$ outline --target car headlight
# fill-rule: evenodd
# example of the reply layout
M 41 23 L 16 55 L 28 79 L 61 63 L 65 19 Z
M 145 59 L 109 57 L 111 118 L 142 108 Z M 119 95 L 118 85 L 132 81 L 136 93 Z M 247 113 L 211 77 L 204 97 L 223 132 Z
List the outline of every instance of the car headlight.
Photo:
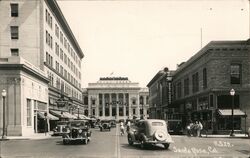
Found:
M 82 133 L 82 129 L 79 129 L 79 133 Z

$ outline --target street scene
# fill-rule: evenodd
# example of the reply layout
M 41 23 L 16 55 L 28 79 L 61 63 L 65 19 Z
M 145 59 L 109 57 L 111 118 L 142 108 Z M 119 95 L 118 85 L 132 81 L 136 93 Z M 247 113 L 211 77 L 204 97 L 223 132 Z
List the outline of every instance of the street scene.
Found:
M 127 139 L 127 134 L 121 136 L 119 126 L 112 128 L 111 131 L 107 131 L 101 132 L 99 128 L 92 129 L 92 134 L 91 141 L 86 145 L 78 142 L 74 142 L 68 145 L 63 145 L 62 137 L 56 136 L 48 138 L 28 140 L 17 140 L 1 141 L 1 156 L 5 158 L 12 157 L 108 157 L 112 158 L 127 157 L 131 158 L 144 157 L 219 157 L 240 157 L 244 158 L 249 156 L 249 148 L 250 144 L 249 139 L 243 138 L 232 138 L 234 139 L 219 137 L 200 137 L 190 137 L 183 135 L 182 136 L 176 135 L 172 136 L 174 142 L 170 146 L 167 150 L 161 145 L 156 145 L 148 146 L 143 149 L 141 149 L 139 144 L 135 144 L 132 146 L 129 145 Z
M 56 157 L 125 158 L 177 157 L 190 158 L 194 157 L 209 158 L 250 158 L 250 0 L 220 0 L 216 1 L 204 0 L 74 0 L 0 0 L 0 158 L 25 157 L 39 157 L 52 158 Z

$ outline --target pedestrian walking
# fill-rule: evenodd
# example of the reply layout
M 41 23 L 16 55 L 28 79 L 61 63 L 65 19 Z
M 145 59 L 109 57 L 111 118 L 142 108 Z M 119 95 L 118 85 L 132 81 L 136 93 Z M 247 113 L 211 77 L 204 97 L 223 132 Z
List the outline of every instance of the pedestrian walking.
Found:
M 197 136 L 200 137 L 201 137 L 201 132 L 203 128 L 203 126 L 201 122 L 199 121 L 197 122 L 196 120 L 197 130 Z
M 122 121 L 120 123 L 120 134 L 123 135 L 125 134 L 124 129 L 124 125 Z
M 127 134 L 130 130 L 130 128 L 131 124 L 129 120 L 128 119 L 127 126 Z

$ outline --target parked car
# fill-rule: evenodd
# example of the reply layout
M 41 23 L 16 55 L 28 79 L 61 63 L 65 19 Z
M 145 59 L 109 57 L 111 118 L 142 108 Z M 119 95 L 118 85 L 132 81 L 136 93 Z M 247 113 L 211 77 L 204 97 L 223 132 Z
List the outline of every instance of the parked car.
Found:
M 109 120 L 101 120 L 100 122 L 99 129 L 100 127 L 100 131 L 109 130 L 110 132 L 111 128 L 111 121 Z
M 163 144 L 166 150 L 167 148 L 168 150 L 170 143 L 173 143 L 173 141 L 170 135 L 167 130 L 167 125 L 165 121 L 164 120 L 154 119 L 148 119 L 146 120 L 141 120 L 132 125 L 129 132 L 128 133 L 127 137 L 129 145 L 133 145 L 135 143 L 139 143 L 141 147 L 142 148 L 143 148 L 148 144 Z
M 88 120 L 73 120 L 68 122 L 66 127 L 64 128 L 68 131 L 67 132 L 63 134 L 63 144 L 68 144 L 72 141 L 78 141 L 76 140 L 83 142 L 84 144 L 88 144 L 89 140 L 90 142 L 91 132 L 89 128 L 89 124 Z
M 110 120 L 111 124 L 111 127 L 116 127 L 116 120 Z
M 53 135 L 57 136 L 56 135 L 62 136 L 64 133 L 67 133 L 67 131 L 65 127 L 67 126 L 68 121 L 58 121 L 56 126 L 53 130 Z

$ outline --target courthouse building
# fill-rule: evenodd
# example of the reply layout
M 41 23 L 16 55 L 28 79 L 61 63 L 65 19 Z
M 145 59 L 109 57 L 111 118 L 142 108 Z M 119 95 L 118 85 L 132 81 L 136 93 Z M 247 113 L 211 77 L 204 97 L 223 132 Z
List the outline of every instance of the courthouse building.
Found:
M 148 115 L 148 88 L 139 88 L 139 83 L 132 82 L 126 77 L 103 77 L 95 83 L 89 83 L 87 88 L 88 98 L 88 111 L 89 115 L 94 116 L 100 119 L 114 119 L 118 120 L 122 119 L 135 118 L 133 117 L 139 118 L 142 116 L 147 119 Z
M 21 1 L 0 1 L 0 21 L 1 25 L 0 30 L 0 69 L 1 73 L 0 80 L 0 92 L 4 89 L 7 91 L 6 102 L 7 107 L 4 111 L 1 105 L 1 117 L 4 112 L 6 117 L 5 120 L 7 135 L 27 135 L 38 132 L 43 132 L 46 130 L 44 125 L 47 118 L 52 127 L 56 120 L 62 119 L 71 119 L 76 118 L 75 114 L 78 110 L 83 113 L 84 107 L 82 100 L 81 83 L 81 61 L 84 55 L 57 3 L 56 0 L 23 0 Z M 0 128 L 3 128 L 3 120 L 0 116 Z

